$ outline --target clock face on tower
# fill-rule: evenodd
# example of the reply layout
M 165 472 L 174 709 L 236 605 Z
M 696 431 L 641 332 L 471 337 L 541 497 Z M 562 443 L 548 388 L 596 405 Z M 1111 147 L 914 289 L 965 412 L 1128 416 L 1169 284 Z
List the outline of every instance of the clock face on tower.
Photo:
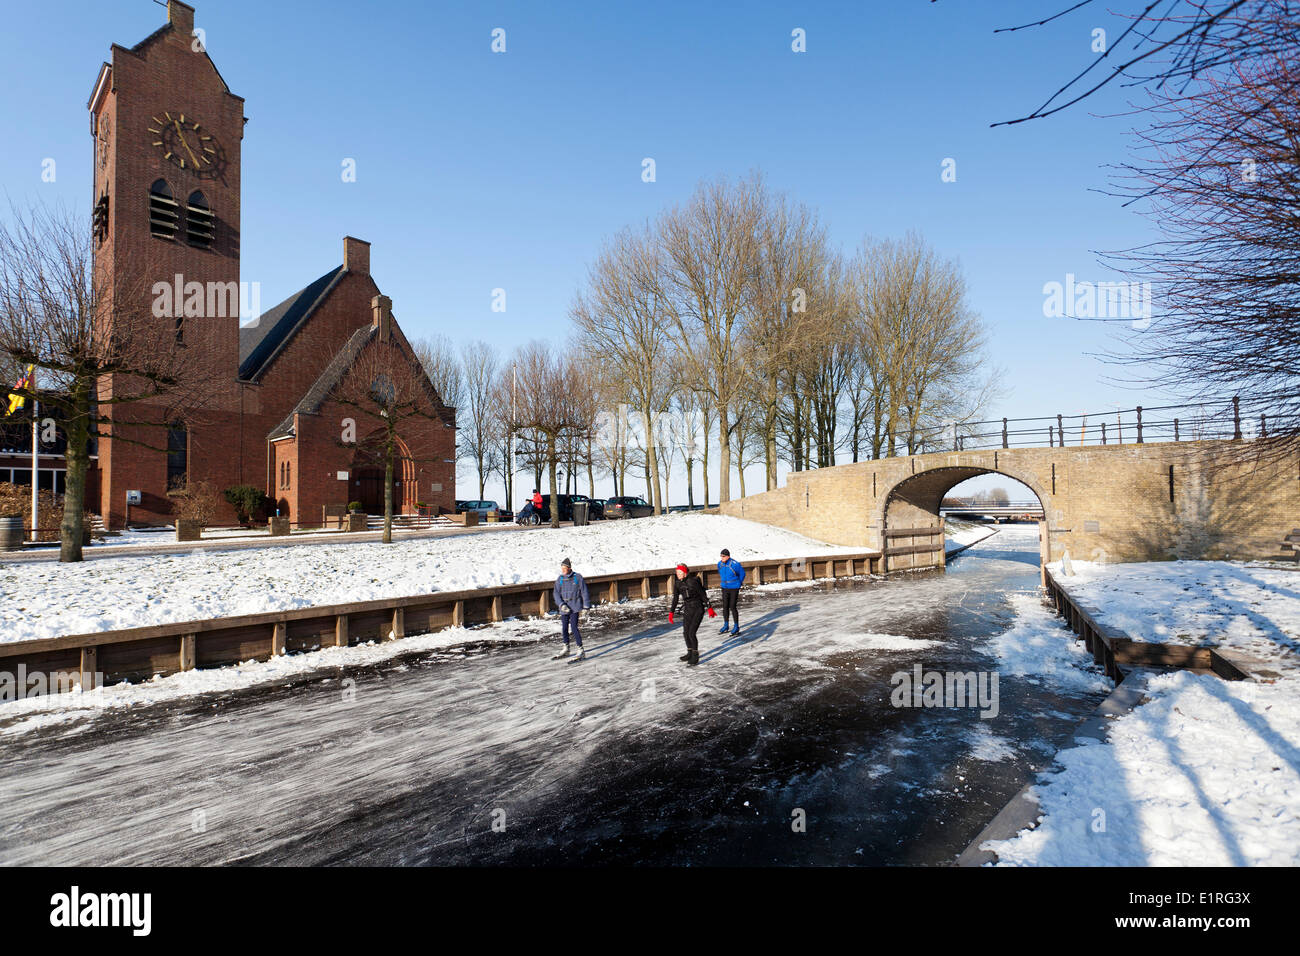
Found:
M 199 177 L 216 177 L 220 175 L 225 165 L 224 151 L 215 138 L 192 115 L 177 111 L 165 111 L 160 115 L 153 116 L 149 131 L 151 145 L 157 150 L 164 160 Z

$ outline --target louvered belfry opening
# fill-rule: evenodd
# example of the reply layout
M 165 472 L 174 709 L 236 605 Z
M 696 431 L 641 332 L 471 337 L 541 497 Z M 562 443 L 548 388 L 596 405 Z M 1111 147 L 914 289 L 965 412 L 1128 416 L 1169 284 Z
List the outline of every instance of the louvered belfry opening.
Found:
M 201 248 L 207 248 L 212 245 L 215 233 L 215 218 L 202 192 L 197 190 L 188 197 L 186 212 L 186 238 L 190 245 Z
M 151 185 L 149 196 L 149 210 L 150 232 L 155 237 L 165 239 L 173 239 L 178 229 L 179 221 L 179 206 L 166 182 L 160 178 Z
M 93 234 L 96 244 L 102 243 L 107 235 L 108 227 L 109 200 L 107 191 L 100 196 L 94 207 L 92 218 Z

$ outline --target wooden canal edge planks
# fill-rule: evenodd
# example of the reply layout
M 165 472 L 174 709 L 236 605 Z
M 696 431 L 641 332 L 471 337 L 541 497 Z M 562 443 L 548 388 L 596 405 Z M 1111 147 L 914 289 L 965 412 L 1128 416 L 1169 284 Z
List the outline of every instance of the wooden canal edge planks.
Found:
M 1136 641 L 1123 631 L 1099 620 L 1101 613 L 1097 608 L 1083 604 L 1071 595 L 1052 570 L 1044 567 L 1044 579 L 1048 596 L 1057 612 L 1084 642 L 1095 662 L 1103 667 L 1107 676 L 1117 683 L 1122 682 L 1126 671 L 1136 668 L 1156 670 L 1183 669 L 1214 673 L 1227 680 L 1271 679 L 1277 676 L 1266 663 L 1236 649 L 1197 645 Z
M 24 697 L 28 674 L 63 678 L 45 681 L 51 690 L 143 679 L 202 668 L 218 667 L 326 647 L 388 641 L 449 628 L 490 623 L 513 617 L 545 616 L 549 611 L 553 580 L 287 610 L 13 642 L 0 643 L 0 680 L 7 674 Z M 842 578 L 879 572 L 882 558 L 878 550 L 746 561 L 746 586 L 791 581 Z M 663 568 L 586 577 L 593 603 L 615 603 L 627 599 L 649 599 L 670 595 L 675 569 Z M 717 587 L 717 565 L 692 566 L 708 587 Z

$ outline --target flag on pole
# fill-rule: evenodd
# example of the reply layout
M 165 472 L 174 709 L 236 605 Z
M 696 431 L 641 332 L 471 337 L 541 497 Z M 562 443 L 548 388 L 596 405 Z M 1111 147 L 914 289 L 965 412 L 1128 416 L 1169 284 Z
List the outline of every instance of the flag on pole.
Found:
M 6 415 L 10 415 L 25 406 L 27 397 L 12 391 L 8 396 L 8 406 Z M 14 389 L 31 389 L 33 365 L 29 365 L 26 371 L 14 385 Z

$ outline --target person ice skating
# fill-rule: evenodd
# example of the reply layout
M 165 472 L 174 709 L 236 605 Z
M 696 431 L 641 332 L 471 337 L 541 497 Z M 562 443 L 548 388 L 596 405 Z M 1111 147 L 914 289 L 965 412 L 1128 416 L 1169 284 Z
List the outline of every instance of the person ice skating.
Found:
M 729 617 L 734 621 L 734 626 L 731 630 L 732 634 L 739 634 L 738 605 L 738 597 L 745 578 L 745 570 L 739 562 L 731 558 L 729 550 L 724 548 L 721 552 L 718 564 L 719 582 L 723 600 L 723 624 L 719 633 L 727 633 Z
M 691 572 L 685 564 L 677 564 L 676 569 L 676 579 L 674 584 L 672 605 L 669 614 L 669 623 L 674 624 L 674 616 L 680 600 L 682 605 L 684 634 L 687 652 L 680 660 L 692 666 L 699 664 L 698 644 L 696 634 L 706 608 L 710 617 L 717 616 L 714 610 L 708 603 L 706 589 L 697 575 Z
M 586 660 L 579 628 L 579 612 L 590 608 L 589 592 L 583 577 L 572 570 L 570 559 L 566 557 L 561 563 L 561 573 L 556 581 L 553 594 L 556 607 L 561 616 L 563 648 L 553 659 L 558 660 L 570 656 L 569 631 L 572 626 L 573 637 L 577 647 L 577 654 L 573 661 Z

